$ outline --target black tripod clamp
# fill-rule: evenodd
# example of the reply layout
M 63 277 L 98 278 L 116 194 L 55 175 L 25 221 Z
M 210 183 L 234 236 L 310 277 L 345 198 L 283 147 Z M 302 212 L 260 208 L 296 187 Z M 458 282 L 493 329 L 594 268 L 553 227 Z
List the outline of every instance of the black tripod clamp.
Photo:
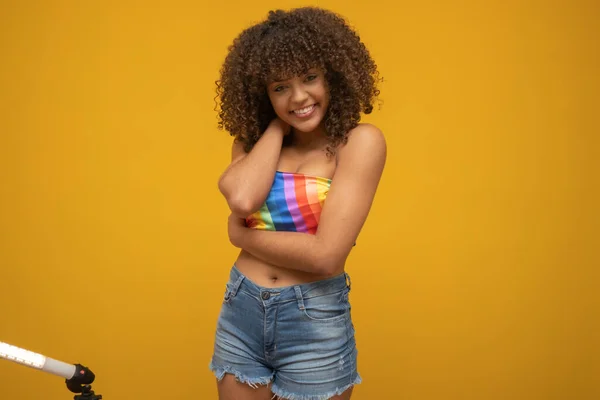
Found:
M 95 379 L 95 374 L 86 367 L 79 364 L 75 364 L 76 370 L 72 378 L 66 380 L 66 386 L 72 393 L 76 393 L 73 400 L 101 400 L 103 395 L 96 395 L 92 389 L 91 384 Z

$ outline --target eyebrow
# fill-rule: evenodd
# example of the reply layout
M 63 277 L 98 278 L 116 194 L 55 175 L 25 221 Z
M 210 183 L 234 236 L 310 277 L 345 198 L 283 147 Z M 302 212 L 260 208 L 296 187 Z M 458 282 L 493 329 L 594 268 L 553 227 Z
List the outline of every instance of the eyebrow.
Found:
M 288 81 L 289 80 L 293 78 L 291 77 L 275 77 L 270 80 L 270 84 L 276 84 Z M 311 74 L 318 74 L 318 69 L 314 67 L 312 67 L 301 73 L 298 76 L 306 75 Z

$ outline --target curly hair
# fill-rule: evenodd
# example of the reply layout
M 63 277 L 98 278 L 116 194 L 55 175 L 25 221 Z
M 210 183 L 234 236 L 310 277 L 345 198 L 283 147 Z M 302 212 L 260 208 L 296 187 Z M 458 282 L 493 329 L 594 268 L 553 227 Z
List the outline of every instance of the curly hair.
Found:
M 315 67 L 324 70 L 330 94 L 330 103 L 323 120 L 328 143 L 328 153 L 332 154 L 340 143 L 346 143 L 348 132 L 359 124 L 361 111 L 369 115 L 373 109 L 373 102 L 380 92 L 377 88 L 378 76 L 377 66 L 359 36 L 340 15 L 324 9 L 313 7 L 305 7 L 285 11 L 281 10 L 269 11 L 267 19 L 242 31 L 228 48 L 229 52 L 220 70 L 220 78 L 217 82 L 217 97 L 220 101 L 218 128 L 226 130 L 239 141 L 243 143 L 246 152 L 250 151 L 276 115 L 268 96 L 266 86 L 274 78 L 297 76 Z

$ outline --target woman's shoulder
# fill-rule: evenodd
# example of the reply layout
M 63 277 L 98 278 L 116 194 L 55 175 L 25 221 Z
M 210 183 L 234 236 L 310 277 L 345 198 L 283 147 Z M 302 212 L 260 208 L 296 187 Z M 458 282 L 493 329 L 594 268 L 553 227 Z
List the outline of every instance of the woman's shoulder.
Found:
M 367 154 L 377 157 L 385 157 L 386 150 L 387 147 L 385 137 L 382 131 L 375 125 L 368 123 L 359 124 L 348 132 L 347 142 L 339 148 L 339 155 L 341 156 L 345 154 L 352 156 L 361 157 Z
M 354 174 L 358 169 L 366 173 L 369 177 L 368 179 L 378 179 L 381 175 L 387 159 L 387 147 L 385 138 L 383 132 L 373 124 L 363 123 L 349 131 L 346 143 L 342 145 L 338 148 L 336 159 L 336 170 L 342 169 Z
M 376 136 L 375 140 L 380 140 L 378 139 L 384 140 L 383 133 L 381 129 L 374 125 L 370 123 L 359 123 L 355 128 L 351 129 L 348 133 L 348 137 L 349 141 L 352 137 L 363 136 L 369 136 L 371 137 Z

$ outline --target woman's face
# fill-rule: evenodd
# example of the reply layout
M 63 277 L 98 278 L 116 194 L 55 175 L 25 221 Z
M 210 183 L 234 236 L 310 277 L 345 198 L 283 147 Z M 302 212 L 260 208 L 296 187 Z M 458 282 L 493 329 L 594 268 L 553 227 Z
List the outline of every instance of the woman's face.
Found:
M 325 116 L 326 111 L 329 104 L 329 92 L 323 71 L 316 69 L 310 69 L 304 74 L 296 77 L 277 79 L 269 83 L 267 86 L 268 95 L 275 112 L 279 118 L 293 127 L 295 131 L 304 132 L 313 132 L 319 127 Z

